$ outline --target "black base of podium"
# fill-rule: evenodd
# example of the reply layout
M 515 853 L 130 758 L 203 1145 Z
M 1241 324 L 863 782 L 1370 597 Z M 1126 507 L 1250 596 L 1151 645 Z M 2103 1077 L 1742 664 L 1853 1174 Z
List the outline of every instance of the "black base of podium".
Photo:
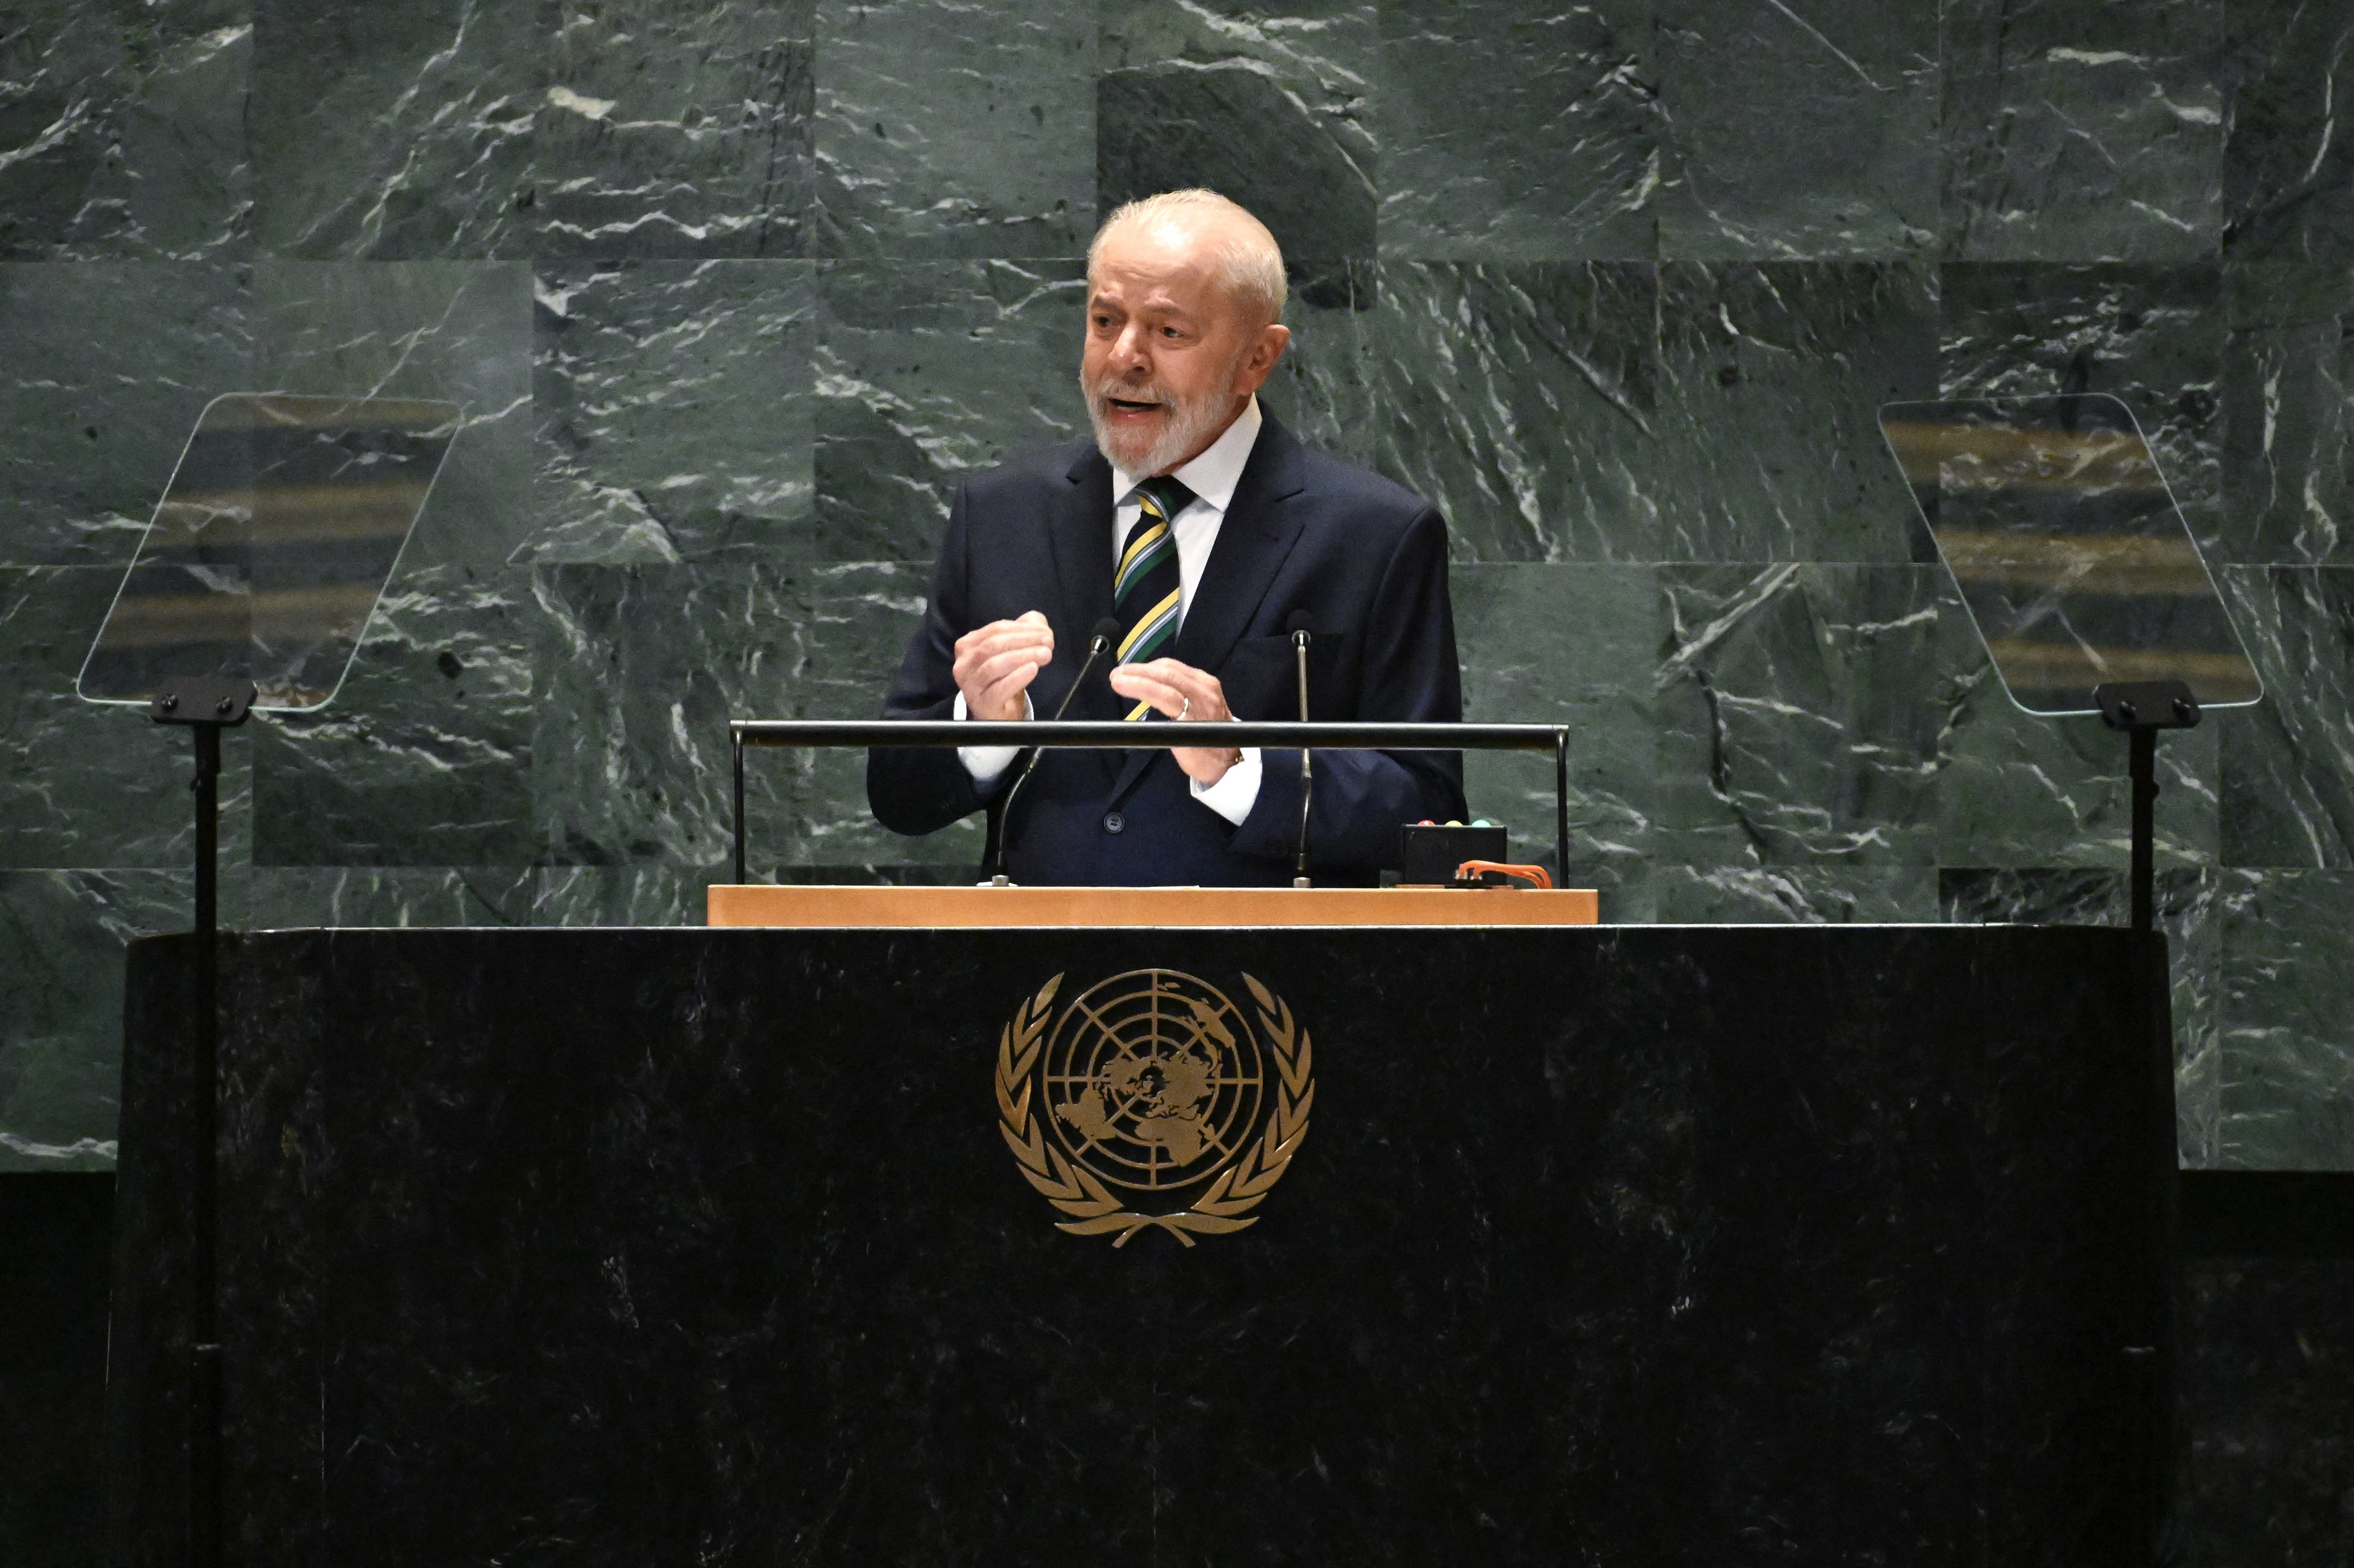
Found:
M 224 991 L 220 1261 L 228 1554 L 242 1563 L 2134 1563 L 2146 1549 L 2152 1202 L 2130 932 L 2084 928 L 1659 928 L 1543 931 L 297 932 L 230 938 Z M 1198 1238 L 1070 1236 L 1009 1151 L 994 1087 L 1001 1029 L 1057 972 L 1065 991 L 1153 966 L 1183 970 L 1240 998 L 1246 970 L 1288 1004 L 1314 1042 L 1313 1126 L 1248 1230 Z M 188 943 L 162 938 L 133 948 L 111 1419 L 113 1520 L 123 1562 L 168 1562 L 179 1531 L 179 1284 Z

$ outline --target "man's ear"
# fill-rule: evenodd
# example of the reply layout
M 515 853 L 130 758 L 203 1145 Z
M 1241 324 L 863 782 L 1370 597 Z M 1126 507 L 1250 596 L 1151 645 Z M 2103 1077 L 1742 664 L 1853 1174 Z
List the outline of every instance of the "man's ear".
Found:
M 1289 329 L 1278 323 L 1270 323 L 1261 329 L 1258 337 L 1238 368 L 1235 391 L 1240 397 L 1255 393 L 1267 378 L 1285 351 L 1290 336 Z

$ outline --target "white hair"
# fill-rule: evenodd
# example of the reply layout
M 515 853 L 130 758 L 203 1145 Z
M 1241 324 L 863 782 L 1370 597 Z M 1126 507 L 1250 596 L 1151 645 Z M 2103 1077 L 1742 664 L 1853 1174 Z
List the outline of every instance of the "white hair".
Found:
M 1100 226 L 1087 251 L 1088 276 L 1092 279 L 1098 253 L 1107 237 L 1117 229 L 1164 223 L 1182 224 L 1189 216 L 1212 212 L 1236 219 L 1241 234 L 1224 237 L 1219 247 L 1228 291 L 1245 304 L 1263 313 L 1267 323 L 1278 322 L 1288 295 L 1284 264 L 1278 245 L 1265 225 L 1242 206 L 1207 188 L 1188 188 L 1157 194 L 1119 206 Z

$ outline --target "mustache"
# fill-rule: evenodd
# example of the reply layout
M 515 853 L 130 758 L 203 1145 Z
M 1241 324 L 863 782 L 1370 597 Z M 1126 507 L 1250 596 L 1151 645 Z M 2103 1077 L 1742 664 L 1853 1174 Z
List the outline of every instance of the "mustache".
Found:
M 1114 400 L 1158 404 L 1172 407 L 1182 407 L 1182 399 L 1156 382 L 1137 385 L 1115 376 L 1106 376 L 1086 385 L 1086 391 L 1091 400 L 1101 403 Z

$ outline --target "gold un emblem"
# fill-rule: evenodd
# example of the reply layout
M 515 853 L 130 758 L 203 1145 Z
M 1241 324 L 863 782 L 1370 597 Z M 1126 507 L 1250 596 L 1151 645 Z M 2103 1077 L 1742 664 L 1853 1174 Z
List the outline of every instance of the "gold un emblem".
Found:
M 1002 1031 L 995 1084 L 1002 1133 L 1028 1181 L 1066 1216 L 1057 1228 L 1077 1235 L 1112 1234 L 1118 1247 L 1144 1228 L 1161 1227 L 1190 1248 L 1195 1235 L 1229 1234 L 1256 1224 L 1255 1210 L 1283 1174 L 1305 1137 L 1314 1096 L 1310 1040 L 1285 1002 L 1247 973 L 1242 977 L 1256 1005 L 1257 1029 L 1225 994 L 1195 976 L 1151 968 L 1104 979 L 1054 1012 L 1061 973 L 1048 980 Z

